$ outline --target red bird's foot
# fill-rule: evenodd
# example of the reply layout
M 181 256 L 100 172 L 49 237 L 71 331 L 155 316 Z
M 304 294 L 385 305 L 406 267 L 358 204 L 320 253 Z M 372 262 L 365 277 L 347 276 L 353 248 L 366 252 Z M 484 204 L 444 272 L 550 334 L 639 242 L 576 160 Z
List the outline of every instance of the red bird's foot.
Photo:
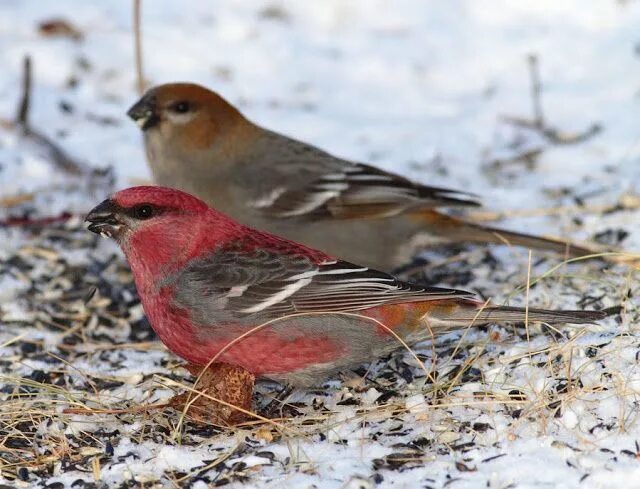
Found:
M 169 405 L 175 409 L 183 411 L 192 419 L 196 421 L 226 426 L 231 426 L 246 421 L 250 416 L 245 412 L 251 410 L 252 396 L 255 380 L 255 376 L 243 368 L 223 363 L 214 363 L 203 372 L 202 367 L 189 364 L 185 366 L 193 375 L 200 376 L 195 388 L 198 392 L 189 392 L 177 395 L 169 400 Z M 216 402 L 213 398 L 217 399 L 223 402 Z

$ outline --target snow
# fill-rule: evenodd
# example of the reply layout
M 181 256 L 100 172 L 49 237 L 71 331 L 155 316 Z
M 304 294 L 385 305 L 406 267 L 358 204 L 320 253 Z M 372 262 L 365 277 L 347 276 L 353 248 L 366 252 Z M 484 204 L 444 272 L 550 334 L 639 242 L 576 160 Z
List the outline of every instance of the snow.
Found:
M 475 192 L 484 198 L 487 211 L 526 210 L 585 204 L 559 213 L 507 218 L 501 226 L 586 240 L 603 231 L 621 229 L 629 233 L 622 245 L 628 252 L 640 249 L 638 207 L 602 213 L 591 208 L 609 208 L 640 191 L 640 77 L 640 3 L 631 0 L 449 1 L 326 0 L 322 2 L 231 0 L 211 2 L 157 0 L 142 2 L 146 77 L 154 84 L 185 79 L 215 88 L 255 121 L 354 160 L 366 161 L 424 182 Z M 95 470 L 106 487 L 118 487 L 126 481 L 172 488 L 180 478 L 198 488 L 227 481 L 229 487 L 413 488 L 414 487 L 622 488 L 640 477 L 638 458 L 640 385 L 637 269 L 620 265 L 606 269 L 586 263 L 561 268 L 530 291 L 532 304 L 556 307 L 592 307 L 585 294 L 602 307 L 625 305 L 619 320 L 552 333 L 499 327 L 447 337 L 436 347 L 438 372 L 449 381 L 463 365 L 470 379 L 435 389 L 408 353 L 375 366 L 374 372 L 388 373 L 398 364 L 414 370 L 413 380 L 397 375 L 391 386 L 396 393 L 380 404 L 390 385 L 328 382 L 325 394 L 297 393 L 293 400 L 304 403 L 303 416 L 279 421 L 286 429 L 253 426 L 201 435 L 193 425 L 179 426 L 179 412 L 152 415 L 62 415 L 59 401 L 50 415 L 56 424 L 38 424 L 37 437 L 59 437 L 61 451 L 46 478 L 34 468 L 22 486 L 94 480 Z M 95 168 L 113 167 L 118 189 L 149 180 L 139 129 L 123 114 L 136 99 L 131 30 L 131 2 L 44 1 L 0 2 L 0 118 L 15 117 L 23 55 L 31 54 L 35 71 L 30 123 L 77 159 Z M 43 326 L 41 311 L 23 299 L 33 277 L 56 276 L 57 265 L 40 256 L 37 267 L 20 277 L 4 266 L 14 256 L 33 258 L 24 246 L 40 243 L 32 231 L 0 228 L 0 385 L 14 385 L 12 378 L 64 369 L 70 380 L 68 400 L 100 407 L 161 401 L 171 396 L 176 382 L 189 383 L 177 360 L 160 345 L 131 346 L 132 323 L 140 319 L 140 305 L 133 305 L 128 321 L 84 325 L 91 342 L 76 345 L 80 356 L 72 365 L 52 364 L 44 357 L 22 359 L 24 342 L 41 342 L 45 351 L 55 352 L 72 333 Z M 34 191 L 36 200 L 11 209 L 0 208 L 0 219 L 28 212 L 39 218 L 67 211 L 81 214 L 106 197 L 107 185 L 90 185 L 57 169 L 43 150 L 24 140 L 15 128 L 0 127 L 0 199 Z M 492 251 L 497 269 L 482 261 L 482 251 L 470 253 L 473 291 L 521 305 L 525 294 L 510 295 L 527 281 L 528 252 L 503 248 Z M 553 144 L 533 130 L 508 124 L 505 116 L 533 118 L 526 56 L 538 55 L 546 123 L 562 131 L 578 134 L 597 122 L 603 131 L 579 144 Z M 86 266 L 92 256 L 122 258 L 113 244 L 102 240 L 95 248 L 58 246 L 57 251 L 69 265 Z M 38 22 L 62 17 L 83 32 L 83 41 L 40 36 Z M 542 150 L 531 169 L 521 162 L 493 165 L 527 150 Z M 79 437 L 87 432 L 99 454 L 77 461 Z M 0 447 L 0 483 L 14 484 L 16 467 L 7 465 Z M 112 337 L 126 346 L 101 349 L 100 335 Z M 92 392 L 86 380 L 123 383 Z M 417 349 L 429 370 L 434 359 L 429 345 Z M 558 262 L 552 259 L 532 268 L 538 277 Z M 315 399 L 331 411 L 323 416 L 309 407 Z M 0 434 L 13 430 L 8 420 L 0 419 Z M 78 219 L 63 228 L 80 235 Z M 113 455 L 105 454 L 106 440 L 113 440 Z M 55 302 L 62 288 L 44 294 Z M 4 390 L 0 402 L 12 400 Z M 83 467 L 65 466 L 72 459 Z M 115 283 L 121 271 L 109 273 Z

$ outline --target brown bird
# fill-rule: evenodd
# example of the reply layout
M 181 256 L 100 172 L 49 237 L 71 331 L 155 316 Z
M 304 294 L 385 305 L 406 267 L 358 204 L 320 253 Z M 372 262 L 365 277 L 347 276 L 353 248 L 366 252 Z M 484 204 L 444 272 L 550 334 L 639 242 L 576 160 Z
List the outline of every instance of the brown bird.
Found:
M 201 86 L 189 83 L 172 83 L 151 88 L 127 113 L 142 128 L 149 163 L 156 183 L 191 193 L 246 225 L 273 233 L 363 265 L 389 271 L 405 263 L 419 250 L 434 244 L 452 242 L 508 244 L 576 256 L 588 255 L 594 251 L 561 240 L 541 237 L 493 228 L 448 215 L 435 209 L 442 207 L 479 206 L 477 196 L 466 192 L 424 185 L 372 166 L 339 158 L 311 145 L 261 127 L 245 118 L 238 110 L 219 95 Z

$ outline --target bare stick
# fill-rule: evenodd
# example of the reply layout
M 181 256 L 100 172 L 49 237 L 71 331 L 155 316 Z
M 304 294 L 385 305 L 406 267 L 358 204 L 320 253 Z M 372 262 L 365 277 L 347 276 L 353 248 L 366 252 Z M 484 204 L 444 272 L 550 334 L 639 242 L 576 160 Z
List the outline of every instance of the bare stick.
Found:
M 75 175 L 81 175 L 86 173 L 86 169 L 84 165 L 74 159 L 68 154 L 64 150 L 45 135 L 29 128 L 26 135 L 32 139 L 35 143 L 40 145 L 48 151 L 51 159 L 59 168 L 67 173 Z
M 17 124 L 26 129 L 28 128 L 28 119 L 30 104 L 30 99 L 32 83 L 32 70 L 31 59 L 28 55 L 24 57 L 23 64 L 22 95 L 18 109 L 16 120 Z
M 531 86 L 531 92 L 533 108 L 534 124 L 539 128 L 544 128 L 544 118 L 541 100 L 542 85 L 540 80 L 539 67 L 537 55 L 531 53 L 528 58 Z
M 30 127 L 29 122 L 29 118 L 32 84 L 32 64 L 30 56 L 25 56 L 23 64 L 22 92 L 18 108 L 15 122 L 10 123 L 11 126 L 18 127 L 23 130 L 23 136 L 30 139 L 42 147 L 48 152 L 51 159 L 60 169 L 68 173 L 78 175 L 86 173 L 86 169 L 84 165 L 76 161 L 71 157 L 59 146 L 52 140 L 42 133 Z
M 555 145 L 576 144 L 587 140 L 601 132 L 602 128 L 599 124 L 595 123 L 582 132 L 576 133 L 566 133 L 546 123 L 542 106 L 542 84 L 540 79 L 538 58 L 536 54 L 531 54 L 527 57 L 531 84 L 531 94 L 533 110 L 533 119 L 510 116 L 504 116 L 503 120 L 508 123 L 521 127 L 535 130 L 550 143 Z M 518 156 L 505 162 L 507 163 L 523 161 L 527 162 L 526 157 L 524 160 Z
M 137 89 L 139 94 L 142 95 L 145 90 L 145 82 L 143 68 L 142 50 L 141 31 L 141 21 L 140 17 L 141 9 L 141 0 L 133 0 L 133 18 L 135 62 Z

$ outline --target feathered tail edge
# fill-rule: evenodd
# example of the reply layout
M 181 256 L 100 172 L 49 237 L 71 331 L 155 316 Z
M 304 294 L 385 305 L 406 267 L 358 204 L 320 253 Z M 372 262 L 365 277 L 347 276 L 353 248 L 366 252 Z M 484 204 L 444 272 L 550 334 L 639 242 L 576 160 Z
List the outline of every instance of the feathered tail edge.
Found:
M 531 235 L 483 225 L 478 223 L 474 223 L 429 209 L 414 214 L 424 221 L 427 231 L 450 241 L 501 244 L 533 249 L 551 251 L 561 255 L 565 255 L 570 258 L 601 254 L 604 250 L 595 246 L 591 247 L 582 246 L 563 239 Z
M 430 312 L 424 319 L 430 325 L 436 327 L 443 325 L 449 329 L 453 327 L 460 327 L 477 326 L 492 323 L 522 322 L 526 321 L 535 322 L 542 322 L 550 324 L 566 323 L 577 324 L 585 324 L 597 322 L 612 314 L 612 311 L 559 310 L 553 310 L 490 305 L 469 301 L 452 308 L 448 307 Z

